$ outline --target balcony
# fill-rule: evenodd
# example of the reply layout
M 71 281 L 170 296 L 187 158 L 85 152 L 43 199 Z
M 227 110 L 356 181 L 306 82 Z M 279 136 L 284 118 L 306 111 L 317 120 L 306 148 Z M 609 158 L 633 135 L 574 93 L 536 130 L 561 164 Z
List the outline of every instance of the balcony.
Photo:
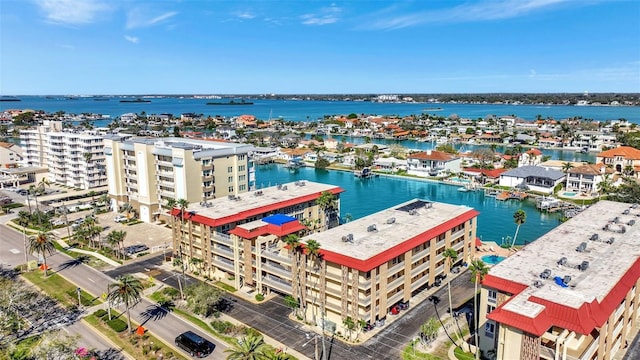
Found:
M 217 267 L 221 269 L 225 270 L 233 274 L 235 271 L 233 262 L 227 259 L 219 257 L 213 257 L 212 260 L 212 264 Z
M 263 264 L 262 265 L 262 270 L 269 273 L 277 275 L 284 278 L 290 278 L 292 274 L 291 275 L 291 271 L 287 269 L 283 266 L 274 262 L 270 261 L 267 262 Z
M 232 249 L 228 247 L 219 245 L 218 245 L 211 247 L 211 252 L 215 254 L 221 255 L 227 257 L 233 257 L 234 255 Z
M 268 274 L 268 275 L 262 277 L 262 283 L 270 287 L 286 294 L 291 294 L 292 291 L 290 283 L 280 278 Z

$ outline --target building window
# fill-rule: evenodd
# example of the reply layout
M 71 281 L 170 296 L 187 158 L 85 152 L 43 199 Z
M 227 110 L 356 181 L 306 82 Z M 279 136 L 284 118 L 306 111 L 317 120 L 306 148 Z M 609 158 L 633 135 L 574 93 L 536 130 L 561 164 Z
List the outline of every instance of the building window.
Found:
M 232 193 L 234 191 L 234 187 L 233 186 L 229 186 L 228 191 L 228 192 Z
M 229 183 L 233 182 L 233 176 L 229 176 L 228 178 L 228 182 L 231 182 Z
M 487 321 L 485 324 L 485 336 L 488 337 L 493 338 L 495 334 L 495 324 L 491 321 Z
M 239 186 L 239 191 L 245 191 L 246 189 L 246 185 L 242 184 L 240 185 Z
M 233 168 L 234 167 L 230 166 L 228 168 L 228 173 L 232 173 L 233 172 Z
M 487 296 L 488 302 L 492 303 L 496 303 L 497 301 L 497 292 L 494 290 L 488 290 L 488 294 Z
M 495 306 L 489 305 L 487 305 L 487 314 L 490 314 L 494 309 L 495 311 Z
M 238 155 L 238 160 L 245 160 L 245 155 Z

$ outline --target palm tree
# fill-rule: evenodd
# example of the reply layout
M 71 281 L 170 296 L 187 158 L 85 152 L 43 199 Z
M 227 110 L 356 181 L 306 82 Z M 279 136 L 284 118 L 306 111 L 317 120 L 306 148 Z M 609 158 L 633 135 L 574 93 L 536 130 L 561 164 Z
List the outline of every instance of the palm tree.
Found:
M 117 278 L 115 283 L 108 284 L 108 293 L 107 300 L 115 303 L 119 303 L 121 302 L 125 304 L 127 313 L 129 331 L 132 331 L 130 315 L 130 305 L 134 304 L 140 301 L 143 288 L 141 281 L 131 275 L 125 275 Z
M 572 163 L 570 162 L 564 162 L 562 168 L 562 170 L 565 174 L 569 172 L 573 167 Z
M 517 209 L 519 210 L 516 210 L 513 216 L 515 222 L 517 226 L 516 231 L 514 237 L 512 241 L 511 247 L 512 249 L 515 245 L 516 240 L 519 230 L 520 226 L 526 222 L 526 213 L 521 209 Z
M 456 261 L 458 257 L 458 253 L 455 249 L 451 248 L 446 248 L 443 253 L 443 257 L 445 258 L 446 268 L 446 273 L 450 272 L 451 267 Z M 449 312 L 452 316 L 453 313 L 452 308 L 451 285 L 450 286 L 451 281 L 449 279 L 448 284 L 449 309 Z
M 298 301 L 300 305 L 300 309 L 306 317 L 306 313 L 305 304 L 303 298 L 300 275 L 301 267 L 301 255 L 301 245 L 299 241 L 299 237 L 295 234 L 289 234 L 284 238 L 284 242 L 289 246 L 289 250 L 292 256 L 292 291 L 295 297 L 296 296 Z
M 316 201 L 317 205 L 323 210 L 325 217 L 325 229 L 331 227 L 330 224 L 332 217 L 337 209 L 336 196 L 332 193 L 328 191 L 323 191 L 320 196 Z
M 52 255 L 55 251 L 54 240 L 52 234 L 47 232 L 40 232 L 36 235 L 29 238 L 29 247 L 28 245 L 29 252 L 35 252 L 41 255 L 43 259 L 44 277 L 47 277 L 47 267 L 46 256 L 47 254 Z
M 343 319 L 343 325 L 346 330 L 348 334 L 348 339 L 350 340 L 352 332 L 356 327 L 356 322 L 349 316 L 347 316 L 347 317 Z
M 598 192 L 600 193 L 600 196 L 606 195 L 612 191 L 613 187 L 613 185 L 610 174 L 604 174 L 603 178 L 602 179 L 597 185 Z
M 231 347 L 225 350 L 225 353 L 229 354 L 227 357 L 228 360 L 261 360 L 267 358 L 268 347 L 264 341 L 263 337 L 260 335 L 252 335 L 254 334 L 243 337 L 241 341 L 234 342 Z
M 189 202 L 185 199 L 181 199 L 176 200 L 175 206 L 179 207 L 180 209 L 181 220 L 180 229 L 180 238 L 181 244 L 184 240 L 185 234 L 184 228 L 185 212 L 189 206 Z M 192 246 L 191 242 L 189 242 L 189 248 L 190 253 L 192 256 Z M 189 236 L 189 241 L 192 239 Z M 182 252 L 180 255 L 182 256 Z
M 484 278 L 487 274 L 489 269 L 486 265 L 482 260 L 477 259 L 472 261 L 469 267 L 472 276 L 471 281 L 474 282 L 474 322 L 473 326 L 475 334 L 476 359 L 479 359 L 479 355 L 478 332 L 478 320 L 477 301 L 476 297 L 478 292 L 478 284 L 482 282 Z
M 109 244 L 113 247 L 115 244 L 116 248 L 116 253 L 121 254 L 123 258 L 124 257 L 123 248 L 123 244 L 126 237 L 126 231 L 122 230 L 113 230 L 107 235 L 106 239 Z

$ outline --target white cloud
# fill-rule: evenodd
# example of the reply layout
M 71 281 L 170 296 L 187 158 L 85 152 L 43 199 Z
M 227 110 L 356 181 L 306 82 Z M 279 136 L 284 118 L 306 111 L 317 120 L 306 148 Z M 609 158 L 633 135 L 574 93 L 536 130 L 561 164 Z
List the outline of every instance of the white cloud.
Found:
M 130 29 L 146 27 L 157 25 L 162 23 L 178 14 L 178 12 L 172 11 L 166 12 L 156 16 L 152 17 L 148 16 L 148 9 L 137 8 L 130 10 L 127 14 L 126 28 Z
M 107 5 L 96 0 L 36 0 L 36 3 L 45 14 L 47 21 L 58 24 L 63 24 L 78 25 L 92 23 L 97 20 L 100 13 L 110 10 Z
M 250 20 L 255 18 L 256 17 L 254 14 L 245 11 L 245 12 L 236 13 L 236 16 L 241 19 L 246 20 Z
M 302 24 L 309 25 L 325 25 L 335 23 L 340 19 L 339 16 L 342 11 L 343 10 L 332 3 L 329 7 L 325 7 L 320 9 L 319 13 L 311 13 L 300 16 L 301 21 L 302 19 Z
M 137 37 L 126 35 L 124 35 L 125 40 L 129 41 L 130 42 L 135 44 L 139 43 L 139 38 Z
M 390 8 L 385 11 L 379 12 L 376 16 L 382 18 L 382 20 L 369 22 L 364 27 L 376 29 L 399 29 L 423 24 L 434 23 L 449 23 L 474 22 L 498 20 L 513 18 L 526 15 L 532 12 L 539 11 L 563 4 L 575 4 L 579 6 L 585 5 L 584 3 L 570 0 L 486 0 L 481 2 L 467 3 L 447 9 L 420 11 L 411 11 L 410 13 L 392 16 L 390 12 L 397 11 L 397 7 Z

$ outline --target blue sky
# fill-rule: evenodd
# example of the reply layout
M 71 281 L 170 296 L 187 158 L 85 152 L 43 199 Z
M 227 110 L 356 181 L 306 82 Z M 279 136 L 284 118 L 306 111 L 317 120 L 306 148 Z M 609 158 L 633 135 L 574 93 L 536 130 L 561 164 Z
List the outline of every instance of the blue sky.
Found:
M 593 0 L 363 1 L 217 1 L 163 0 L 151 1 L 121 0 L 1 0 L 0 5 L 0 95 L 55 94 L 229 94 L 424 93 L 551 92 L 640 92 L 640 0 L 599 1 Z

